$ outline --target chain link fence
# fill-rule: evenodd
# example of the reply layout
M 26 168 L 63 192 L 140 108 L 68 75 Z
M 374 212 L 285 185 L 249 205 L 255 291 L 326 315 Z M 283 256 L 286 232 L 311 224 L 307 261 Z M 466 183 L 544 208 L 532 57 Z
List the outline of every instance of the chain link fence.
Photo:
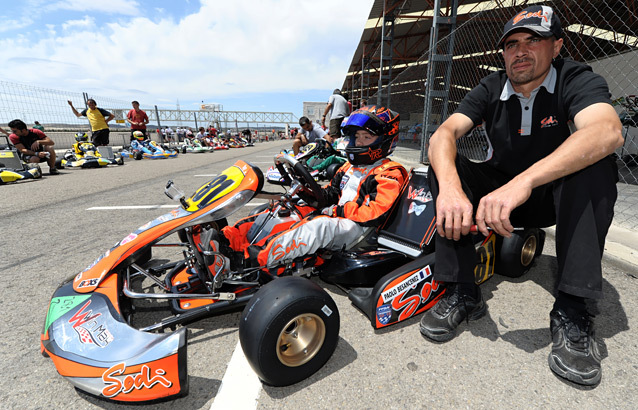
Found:
M 502 56 L 496 45 L 503 31 L 504 24 L 517 12 L 533 4 L 551 5 L 559 17 L 566 37 L 560 56 L 587 63 L 608 82 L 614 106 L 623 124 L 624 145 L 615 152 L 619 169 L 619 200 L 616 207 L 617 219 L 628 229 L 638 230 L 638 219 L 634 210 L 638 207 L 638 86 L 638 16 L 632 2 L 587 0 L 583 1 L 520 1 L 467 3 L 459 1 L 456 30 L 440 35 L 435 52 L 442 56 L 452 51 L 452 59 L 449 65 L 434 63 L 433 84 L 426 83 L 429 60 L 429 50 L 390 83 L 390 106 L 401 113 L 400 146 L 421 149 L 421 161 L 427 164 L 427 137 L 424 125 L 424 110 L 430 109 L 430 124 L 440 124 L 455 110 L 465 94 L 478 84 L 480 79 L 493 72 L 504 68 Z M 486 159 L 489 146 L 484 129 L 478 127 L 458 141 L 457 146 L 460 153 L 474 160 L 481 161 Z M 425 99 L 428 94 L 436 96 L 425 109 Z
M 45 129 L 45 133 L 53 139 L 56 149 L 69 149 L 74 142 L 74 133 L 91 131 L 88 119 L 84 117 L 76 117 L 69 105 L 69 100 L 79 113 L 86 108 L 86 100 L 92 98 L 97 101 L 97 106 L 114 114 L 114 120 L 109 122 L 111 146 L 124 146 L 130 144 L 130 125 L 125 121 L 128 111 L 132 108 L 131 101 L 127 101 L 84 93 L 57 90 L 12 82 L 0 81 L 0 127 L 8 131 L 7 123 L 14 119 L 22 119 L 30 129 L 38 121 Z M 178 106 L 172 109 L 164 108 L 158 109 L 171 112 L 170 119 L 163 119 L 158 123 L 155 105 L 141 105 L 141 109 L 147 113 L 151 122 L 148 124 L 149 136 L 160 143 L 160 136 L 155 132 L 158 126 L 162 128 L 171 127 L 174 132 L 176 128 L 189 128 L 195 132 L 199 126 L 208 127 L 207 111 L 194 111 L 194 118 L 183 119 Z M 215 124 L 220 131 L 228 130 L 232 133 L 238 133 L 247 128 L 251 129 L 258 139 L 270 140 L 279 138 L 279 134 L 284 134 L 287 128 L 279 123 L 257 122 L 249 123 L 236 120 L 232 121 L 221 121 Z

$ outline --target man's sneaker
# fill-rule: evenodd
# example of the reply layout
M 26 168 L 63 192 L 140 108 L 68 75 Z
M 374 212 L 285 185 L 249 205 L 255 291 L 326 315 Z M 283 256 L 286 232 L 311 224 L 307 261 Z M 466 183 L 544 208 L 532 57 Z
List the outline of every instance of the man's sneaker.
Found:
M 56 168 L 50 168 L 49 173 L 49 175 L 56 175 L 60 174 L 59 170 Z
M 573 382 L 584 385 L 597 385 L 601 379 L 601 357 L 599 346 L 594 337 L 594 333 L 590 318 L 586 315 L 579 315 L 575 317 L 570 317 L 561 309 L 553 309 L 550 314 L 550 327 L 553 343 L 548 359 L 550 369 L 558 375 Z
M 486 314 L 487 310 L 487 306 L 483 300 L 479 288 L 477 298 L 460 292 L 456 286 L 451 289 L 449 288 L 443 296 L 434 307 L 425 312 L 420 322 L 420 332 L 426 337 L 438 342 L 445 342 L 454 338 L 456 334 L 456 330 L 458 326 L 462 321 L 477 320 Z

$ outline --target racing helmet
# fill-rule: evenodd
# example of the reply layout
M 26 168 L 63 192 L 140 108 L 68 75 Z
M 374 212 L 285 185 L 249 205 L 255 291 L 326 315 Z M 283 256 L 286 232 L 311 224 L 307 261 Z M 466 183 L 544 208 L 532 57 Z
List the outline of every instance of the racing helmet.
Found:
M 136 140 L 140 141 L 144 141 L 145 137 L 143 133 L 140 131 L 135 131 L 133 132 L 133 136 Z
M 75 134 L 75 140 L 79 143 L 81 143 L 88 142 L 88 138 L 89 140 L 87 133 L 86 133 L 79 132 Z
M 342 132 L 348 140 L 345 150 L 348 161 L 354 165 L 367 165 L 372 164 L 380 159 L 388 156 L 393 152 L 397 142 L 399 126 L 399 114 L 384 107 L 377 107 L 373 105 L 363 107 L 354 111 L 350 116 L 345 119 L 342 125 Z M 364 147 L 356 147 L 356 134 L 357 130 L 365 130 L 378 137 L 376 141 L 369 145 Z

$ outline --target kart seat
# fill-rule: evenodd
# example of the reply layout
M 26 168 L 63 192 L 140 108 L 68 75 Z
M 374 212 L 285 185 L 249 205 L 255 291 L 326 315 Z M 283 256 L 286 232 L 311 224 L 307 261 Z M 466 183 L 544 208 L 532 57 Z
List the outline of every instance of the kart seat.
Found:
M 425 167 L 411 170 L 408 182 L 404 187 L 396 204 L 391 214 L 381 228 L 378 237 L 378 245 L 406 254 L 414 258 L 425 255 L 433 251 L 433 244 L 432 239 L 436 229 L 434 206 L 427 176 L 429 167 Z

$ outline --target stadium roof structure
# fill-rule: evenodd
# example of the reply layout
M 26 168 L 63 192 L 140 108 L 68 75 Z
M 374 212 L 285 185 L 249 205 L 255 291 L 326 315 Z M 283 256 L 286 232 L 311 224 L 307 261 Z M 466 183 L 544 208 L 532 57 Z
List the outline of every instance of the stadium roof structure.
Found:
M 386 94 L 389 87 L 392 108 L 400 112 L 413 112 L 423 109 L 430 43 L 437 40 L 436 54 L 447 57 L 450 63 L 448 76 L 437 75 L 440 87 L 444 82 L 450 103 L 458 102 L 466 92 L 477 84 L 477 80 L 501 67 L 502 61 L 497 43 L 502 33 L 504 23 L 517 12 L 532 4 L 551 5 L 560 17 L 566 39 L 562 54 L 584 62 L 599 60 L 638 49 L 638 19 L 636 0 L 527 1 L 404 0 L 375 0 L 341 89 L 347 91 L 356 107 L 362 98 L 375 103 L 379 85 Z M 454 46 L 446 50 L 441 48 L 446 41 Z M 432 31 L 434 20 L 438 20 L 437 30 Z M 440 9 L 436 19 L 434 9 Z

